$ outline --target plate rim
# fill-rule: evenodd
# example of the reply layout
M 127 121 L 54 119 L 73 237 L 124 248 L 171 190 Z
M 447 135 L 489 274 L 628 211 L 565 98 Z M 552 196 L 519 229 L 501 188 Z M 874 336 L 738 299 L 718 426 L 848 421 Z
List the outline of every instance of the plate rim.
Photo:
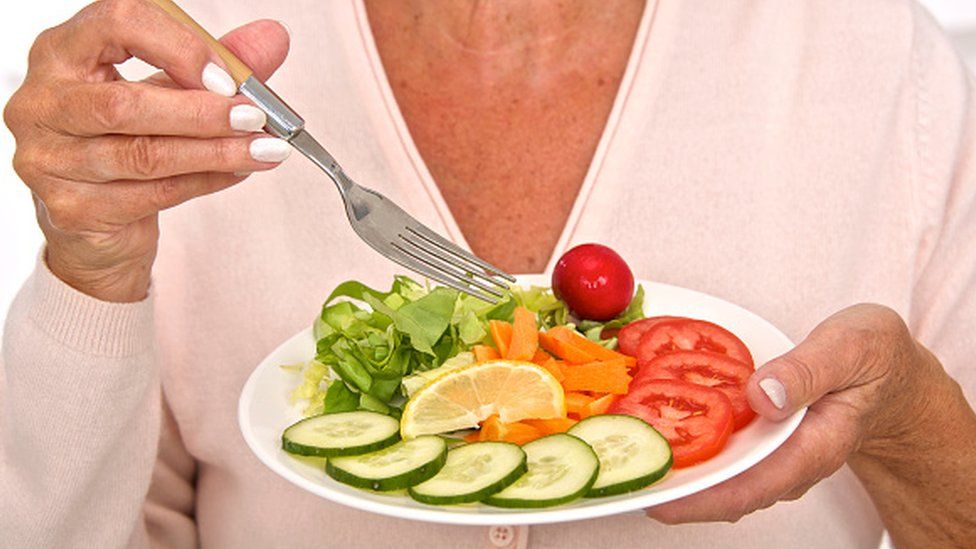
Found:
M 358 497 L 332 489 L 324 484 L 313 484 L 307 479 L 260 450 L 260 441 L 247 418 L 249 406 L 256 390 L 258 374 L 263 369 L 268 358 L 284 348 L 295 344 L 297 340 L 312 337 L 312 328 L 308 326 L 282 342 L 264 356 L 249 374 L 238 399 L 238 427 L 251 453 L 273 472 L 300 488 L 333 502 L 360 510 L 402 519 L 445 524 L 476 526 L 545 524 L 590 519 L 637 511 L 679 499 L 704 490 L 732 478 L 753 467 L 777 450 L 796 431 L 808 408 L 802 408 L 787 418 L 777 423 L 782 426 L 775 436 L 765 440 L 776 442 L 769 445 L 768 452 L 758 454 L 751 459 L 741 460 L 727 467 L 668 490 L 668 500 L 649 503 L 640 502 L 660 499 L 662 491 L 646 493 L 634 492 L 632 497 L 608 501 L 601 505 L 577 507 L 563 507 L 529 510 L 510 510 L 492 508 L 493 513 L 459 513 L 433 506 L 429 508 L 411 508 Z M 636 279 L 635 284 L 652 285 L 663 289 L 694 293 L 708 301 L 716 301 L 757 319 L 774 330 L 776 334 L 791 345 L 796 344 L 777 327 L 761 316 L 737 304 L 703 292 L 675 285 Z M 532 284 L 544 275 L 521 275 L 518 282 Z

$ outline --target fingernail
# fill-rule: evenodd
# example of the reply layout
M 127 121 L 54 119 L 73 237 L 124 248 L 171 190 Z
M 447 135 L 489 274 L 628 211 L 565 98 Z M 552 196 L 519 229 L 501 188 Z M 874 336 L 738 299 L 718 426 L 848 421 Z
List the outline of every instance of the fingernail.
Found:
M 759 381 L 758 383 L 760 387 L 765 393 L 774 406 L 778 409 L 782 410 L 786 403 L 786 391 L 784 386 L 776 378 L 768 377 Z
M 237 87 L 230 75 L 214 63 L 208 63 L 205 67 L 202 74 L 202 81 L 205 88 L 213 92 L 226 97 L 231 97 L 237 94 Z
M 246 177 L 250 176 L 253 172 L 234 172 L 233 176 L 238 177 Z
M 290 40 L 292 37 L 292 32 L 288 24 L 281 20 L 277 20 L 278 24 L 282 26 L 288 35 Z
M 242 104 L 234 106 L 230 111 L 230 125 L 234 130 L 250 132 L 260 131 L 266 125 L 266 114 L 260 109 L 251 105 Z
M 262 162 L 280 162 L 286 159 L 291 153 L 291 147 L 287 141 L 281 139 L 269 137 L 270 138 L 260 138 L 253 140 L 250 144 L 250 153 L 253 159 Z

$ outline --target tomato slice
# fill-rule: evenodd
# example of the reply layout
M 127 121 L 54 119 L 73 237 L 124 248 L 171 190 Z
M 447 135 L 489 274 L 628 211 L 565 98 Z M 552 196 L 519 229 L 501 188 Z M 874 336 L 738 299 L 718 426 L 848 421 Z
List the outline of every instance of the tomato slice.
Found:
M 618 339 L 618 351 L 627 355 L 636 357 L 639 344 L 642 335 L 656 325 L 662 322 L 681 319 L 681 317 L 667 316 L 657 316 L 637 320 L 629 323 L 620 329 L 616 335 Z M 601 333 L 602 338 L 607 339 L 607 337 Z M 604 334 L 608 331 L 604 329 Z
M 617 413 L 635 416 L 647 422 L 660 432 L 670 443 L 673 455 L 674 468 L 686 467 L 706 460 L 717 454 L 726 444 L 733 428 L 732 406 L 728 398 L 719 390 L 678 380 L 646 380 L 638 384 L 635 379 L 628 394 L 618 398 L 610 408 L 608 413 Z
M 678 319 L 656 323 L 641 336 L 636 355 L 638 359 L 651 360 L 657 356 L 680 350 L 693 350 L 708 351 L 727 355 L 754 368 L 752 356 L 745 344 L 731 332 L 713 323 L 701 320 L 687 319 Z
M 725 355 L 704 351 L 678 351 L 659 356 L 649 361 L 638 362 L 639 369 L 632 383 L 639 384 L 642 380 L 659 379 L 676 379 L 720 390 L 729 398 L 732 408 L 734 430 L 739 430 L 750 422 L 755 417 L 755 413 L 748 404 L 745 389 L 746 384 L 754 369 L 748 365 Z

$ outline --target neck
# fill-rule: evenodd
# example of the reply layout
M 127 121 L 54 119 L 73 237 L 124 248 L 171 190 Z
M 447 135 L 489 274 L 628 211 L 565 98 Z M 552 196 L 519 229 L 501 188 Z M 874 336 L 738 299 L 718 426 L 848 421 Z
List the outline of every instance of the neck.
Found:
M 415 0 L 428 15 L 428 23 L 431 29 L 440 33 L 458 47 L 474 54 L 495 55 L 543 46 L 556 42 L 577 30 L 591 16 L 600 16 L 593 12 L 594 1 L 564 2 L 553 0 L 544 0 L 536 2 L 526 2 L 519 0 L 502 0 L 497 2 L 474 0 L 458 2 L 437 3 L 430 0 Z
M 573 43 L 584 41 L 592 29 L 619 22 L 618 15 L 632 13 L 631 2 L 607 2 L 603 0 L 451 0 L 406 0 L 394 2 L 367 0 L 370 15 L 402 21 L 401 30 L 412 33 L 431 49 L 454 53 L 460 52 L 473 56 L 515 56 L 538 55 L 546 51 L 564 50 Z

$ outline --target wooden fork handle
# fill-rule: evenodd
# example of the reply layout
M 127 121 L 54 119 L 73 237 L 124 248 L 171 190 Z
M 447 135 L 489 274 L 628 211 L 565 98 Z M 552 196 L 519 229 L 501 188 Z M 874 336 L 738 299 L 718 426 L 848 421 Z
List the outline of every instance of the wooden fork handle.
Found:
M 223 61 L 229 73 L 239 87 L 254 73 L 249 67 L 201 26 L 172 0 L 151 0 L 176 20 L 187 25 L 192 31 L 205 40 L 208 45 Z

